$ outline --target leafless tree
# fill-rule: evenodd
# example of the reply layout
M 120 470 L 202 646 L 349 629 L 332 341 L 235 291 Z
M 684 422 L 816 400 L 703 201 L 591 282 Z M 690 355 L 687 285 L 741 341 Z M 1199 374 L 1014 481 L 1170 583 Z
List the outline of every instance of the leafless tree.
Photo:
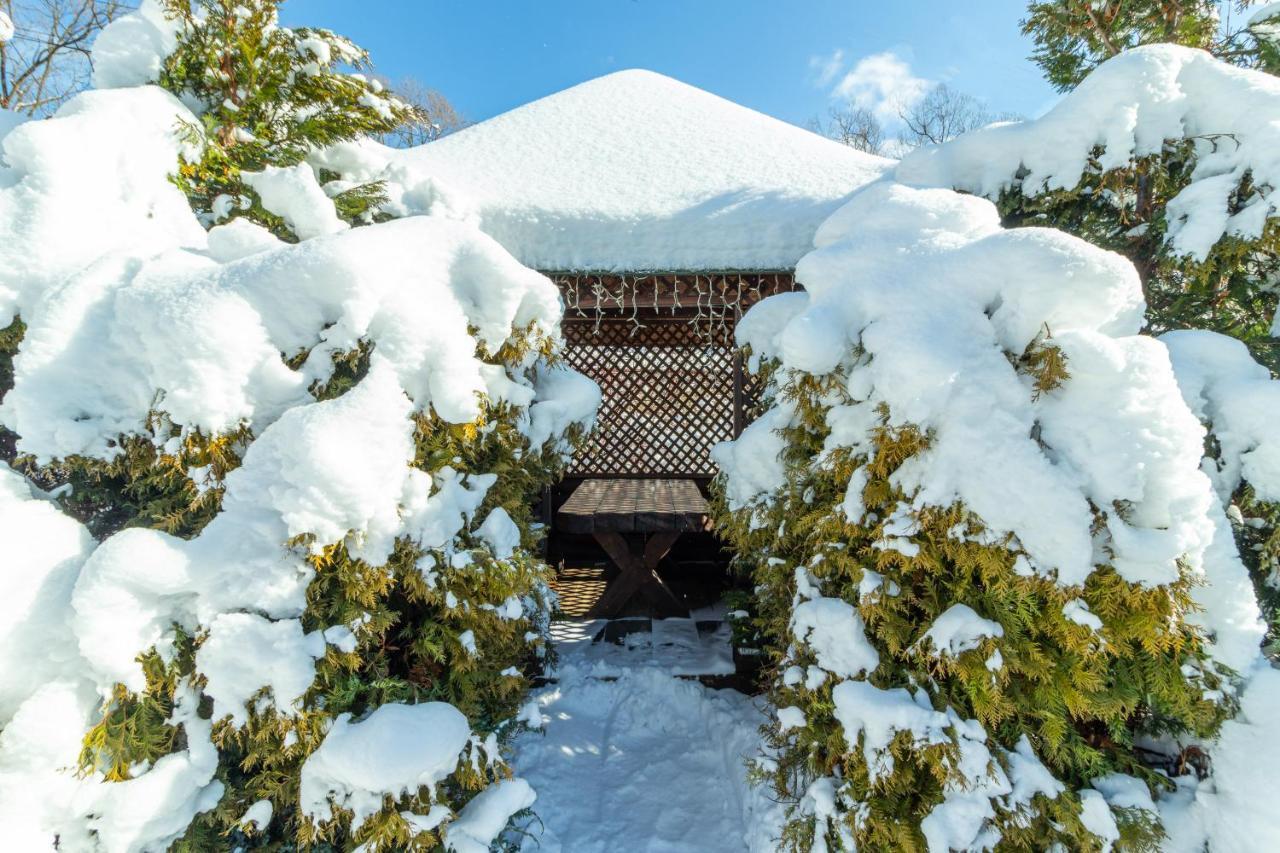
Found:
M 843 107 L 830 107 L 828 120 L 825 124 L 819 119 L 814 119 L 811 123 L 811 127 L 814 131 L 860 151 L 878 155 L 884 153 L 885 133 L 883 126 L 872 111 L 850 104 Z
M 94 37 L 109 21 L 134 8 L 134 4 L 120 0 L 0 0 L 0 8 L 14 25 L 14 33 L 6 42 L 0 42 L 0 107 L 36 115 L 50 114 L 63 102 L 89 84 L 91 70 L 89 51 Z
M 404 125 L 387 135 L 383 141 L 392 147 L 405 148 L 426 144 L 465 127 L 469 123 L 462 117 L 444 94 L 429 87 L 414 77 L 404 77 L 398 83 L 387 85 L 397 97 L 418 108 L 421 117 Z
M 966 93 L 953 89 L 943 83 L 933 87 L 921 100 L 899 114 L 904 127 L 899 136 L 899 142 L 905 148 L 910 149 L 925 144 L 941 144 L 962 134 L 985 126 L 995 121 L 1015 119 L 1016 115 L 992 113 L 982 101 Z

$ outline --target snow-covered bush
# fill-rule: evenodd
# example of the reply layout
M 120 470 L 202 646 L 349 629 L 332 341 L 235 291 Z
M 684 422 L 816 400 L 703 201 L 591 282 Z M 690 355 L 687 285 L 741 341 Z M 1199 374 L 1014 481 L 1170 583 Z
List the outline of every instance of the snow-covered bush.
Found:
M 174 46 L 153 3 L 107 39 L 95 70 L 104 89 L 80 94 L 50 119 L 19 124 L 0 141 L 0 324 L 9 324 L 12 383 L 0 407 L 23 466 L 90 522 L 101 543 L 9 471 L 2 472 L 6 548 L 31 558 L 0 566 L 6 652 L 29 657 L 0 674 L 0 824 L 27 849 L 132 851 L 320 844 L 371 849 L 477 849 L 534 799 L 527 785 L 509 779 L 502 746 L 521 724 L 525 689 L 545 653 L 550 598 L 529 506 L 593 418 L 599 389 L 558 363 L 560 303 L 556 287 L 467 223 L 431 216 L 310 232 L 299 223 L 342 218 L 305 162 L 278 170 L 254 202 L 292 227 L 287 243 L 244 215 L 214 228 L 177 173 L 181 163 L 201 162 L 203 116 L 160 88 L 147 85 Z
M 1236 535 L 1241 556 L 1253 576 L 1263 610 L 1271 630 L 1270 640 L 1273 650 L 1280 624 L 1280 444 L 1277 440 L 1276 424 L 1280 422 L 1280 381 L 1273 379 L 1269 371 L 1252 359 L 1247 348 L 1235 339 L 1208 331 L 1185 330 L 1166 333 L 1159 338 L 1168 347 L 1177 379 L 1186 403 L 1207 428 L 1206 453 L 1202 465 L 1211 478 Z
M 378 183 L 340 186 L 301 164 L 318 149 L 366 136 L 379 136 L 418 116 L 418 110 L 390 94 L 380 82 L 360 72 L 369 67 L 369 55 L 346 38 L 324 29 L 279 27 L 276 0 L 165 0 L 145 4 L 134 25 L 150 24 L 157 42 L 173 42 L 157 74 L 151 74 L 150 63 L 121 62 L 134 73 L 132 83 L 157 81 L 194 109 L 200 120 L 188 130 L 203 141 L 200 157 L 186 160 L 175 178 L 207 225 L 245 216 L 287 239 L 312 237 L 341 230 L 350 222 L 371 220 L 384 196 Z M 108 30 L 111 46 L 121 42 L 129 51 L 135 32 L 128 24 L 118 39 Z M 108 75 L 118 81 L 128 81 L 130 75 L 122 71 Z
M 1279 366 L 1272 340 L 1280 275 L 1280 238 L 1275 191 L 1280 175 L 1280 79 L 1267 73 L 1234 67 L 1203 52 L 1166 43 L 1134 49 L 1105 62 L 1040 119 L 988 127 L 941 146 L 921 149 L 907 157 L 898 170 L 899 180 L 912 185 L 947 187 L 983 195 L 998 202 L 1006 225 L 1054 226 L 1129 257 L 1138 269 L 1147 303 L 1147 328 L 1155 333 L 1184 328 L 1209 328 L 1244 340 L 1272 370 Z
M 737 334 L 767 381 L 768 410 L 737 441 L 719 446 L 719 523 L 755 574 L 761 624 L 772 643 L 775 755 L 759 768 L 793 809 L 784 840 L 788 849 L 1049 849 L 1152 848 L 1161 836 L 1160 794 L 1189 784 L 1180 779 L 1235 708 L 1238 686 L 1255 672 L 1262 629 L 1249 581 L 1209 478 L 1200 469 L 1204 430 L 1183 401 L 1164 344 L 1137 334 L 1144 320 L 1139 276 L 1125 259 L 1055 230 L 1001 228 L 996 207 L 982 198 L 882 181 L 865 188 L 823 225 L 796 273 L 806 292 L 772 297 L 746 313 Z M 1173 818 L 1185 840 L 1199 830 L 1177 812 Z
M 1214 330 L 1246 342 L 1256 359 L 1273 371 L 1277 369 L 1277 295 L 1280 289 L 1280 200 L 1275 195 L 1280 169 L 1280 77 L 1227 64 L 1202 51 L 1162 43 L 1126 52 L 1102 64 L 1041 119 L 983 129 L 945 146 L 915 152 L 899 167 L 898 178 L 913 185 L 953 187 L 997 200 L 1006 225 L 1051 225 L 1128 256 L 1138 269 L 1146 300 L 1146 330 L 1153 333 L 1190 329 Z M 1221 497 L 1247 511 L 1252 524 L 1238 527 L 1245 559 L 1261 585 L 1271 571 L 1280 509 L 1240 480 Z M 1200 370 L 1188 362 L 1209 351 L 1200 346 L 1183 351 L 1178 372 Z M 1209 455 L 1216 457 L 1217 435 L 1210 439 Z

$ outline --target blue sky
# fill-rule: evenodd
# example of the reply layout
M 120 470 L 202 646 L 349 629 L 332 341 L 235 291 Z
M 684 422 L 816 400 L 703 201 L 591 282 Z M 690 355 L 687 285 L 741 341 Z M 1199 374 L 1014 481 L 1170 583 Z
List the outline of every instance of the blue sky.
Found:
M 1031 47 L 1017 26 L 1026 4 L 1018 0 L 691 0 L 287 0 L 282 11 L 285 24 L 326 26 L 352 38 L 371 52 L 379 72 L 394 80 L 408 74 L 445 93 L 469 120 L 480 120 L 581 81 L 620 69 L 645 66 L 801 126 L 827 111 L 832 99 L 854 97 L 892 121 L 898 102 L 917 96 L 932 82 L 942 81 L 984 99 L 994 111 L 1037 115 L 1055 98 L 1028 57 Z

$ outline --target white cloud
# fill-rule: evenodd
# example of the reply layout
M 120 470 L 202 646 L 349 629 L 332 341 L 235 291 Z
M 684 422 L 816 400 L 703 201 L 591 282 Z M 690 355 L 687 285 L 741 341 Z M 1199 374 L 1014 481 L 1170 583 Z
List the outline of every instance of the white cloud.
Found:
M 832 90 L 832 97 L 851 102 L 856 106 L 872 111 L 881 122 L 887 125 L 897 124 L 901 113 L 920 101 L 933 86 L 933 82 L 914 75 L 909 64 L 891 50 L 862 58 L 839 81 Z
M 843 68 L 845 63 L 845 55 L 843 49 L 837 49 L 827 56 L 816 55 L 809 57 L 809 67 L 812 74 L 814 85 L 819 88 L 824 88 L 832 82 Z

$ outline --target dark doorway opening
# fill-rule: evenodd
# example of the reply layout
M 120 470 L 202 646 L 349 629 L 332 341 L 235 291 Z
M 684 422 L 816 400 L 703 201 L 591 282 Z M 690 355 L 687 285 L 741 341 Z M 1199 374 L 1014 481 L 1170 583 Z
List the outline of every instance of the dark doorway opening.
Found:
M 585 618 L 619 576 L 618 567 L 591 533 L 575 532 L 556 522 L 559 512 L 585 481 L 630 479 L 690 481 L 705 498 L 716 470 L 710 454 L 714 444 L 737 437 L 756 412 L 757 387 L 744 365 L 734 341 L 735 326 L 745 310 L 767 296 L 796 289 L 790 272 L 736 272 L 652 274 L 552 273 L 566 304 L 563 326 L 566 362 L 601 385 L 602 401 L 595 432 L 562 481 L 545 495 L 543 513 L 549 526 L 548 559 L 558 570 L 557 584 L 565 616 Z M 657 564 L 657 573 L 690 613 L 710 613 L 732 582 L 728 571 L 730 556 L 709 527 L 680 534 Z M 642 520 L 636 525 L 622 524 L 623 536 L 638 556 L 659 532 Z M 620 611 L 620 616 L 660 616 L 650 598 L 638 595 Z

